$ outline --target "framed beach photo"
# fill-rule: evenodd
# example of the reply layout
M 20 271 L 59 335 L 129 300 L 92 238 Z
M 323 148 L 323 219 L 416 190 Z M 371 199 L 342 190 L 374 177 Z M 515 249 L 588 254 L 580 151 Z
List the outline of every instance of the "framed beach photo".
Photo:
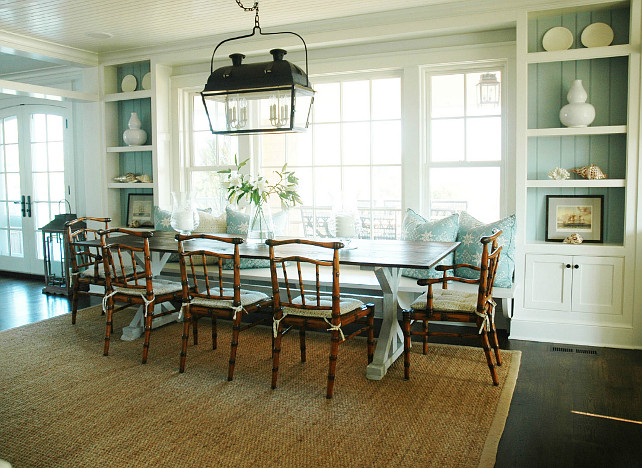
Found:
M 127 220 L 127 227 L 133 228 L 146 227 L 154 227 L 154 223 L 153 194 L 140 194 L 130 193 L 128 197 Z
M 560 242 L 570 235 L 577 233 L 587 242 L 603 243 L 603 195 L 546 195 L 546 241 Z

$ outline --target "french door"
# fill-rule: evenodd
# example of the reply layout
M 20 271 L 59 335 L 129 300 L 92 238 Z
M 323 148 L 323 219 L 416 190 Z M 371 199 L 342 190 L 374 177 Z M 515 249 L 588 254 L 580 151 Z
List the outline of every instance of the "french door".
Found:
M 72 198 L 73 165 L 70 153 L 71 147 L 68 108 L 49 105 L 36 105 L 26 104 L 0 109 L 0 270 L 37 274 L 43 274 L 43 243 L 40 228 L 53 220 L 55 215 L 69 211 L 75 204 Z

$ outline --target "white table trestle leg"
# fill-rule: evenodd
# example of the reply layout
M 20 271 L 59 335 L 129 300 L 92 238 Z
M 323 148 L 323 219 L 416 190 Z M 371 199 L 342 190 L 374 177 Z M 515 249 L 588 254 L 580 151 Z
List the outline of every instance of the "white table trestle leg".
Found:
M 124 327 L 121 340 L 132 341 L 143 335 L 144 331 L 144 307 L 141 306 L 128 326 Z M 153 277 L 158 277 L 170 257 L 171 253 L 151 252 L 151 264 Z M 152 328 L 156 328 L 171 322 L 178 321 L 179 312 L 176 312 L 162 317 L 152 320 Z M 162 311 L 167 308 L 162 304 L 156 304 L 154 307 L 155 311 Z
M 379 267 L 375 269 L 375 274 L 381 287 L 383 294 L 383 320 L 379 336 L 377 342 L 373 361 L 367 367 L 366 377 L 371 380 L 381 380 L 390 366 L 403 352 L 403 332 L 399 324 L 397 316 L 398 299 L 397 295 L 402 269 L 389 267 Z

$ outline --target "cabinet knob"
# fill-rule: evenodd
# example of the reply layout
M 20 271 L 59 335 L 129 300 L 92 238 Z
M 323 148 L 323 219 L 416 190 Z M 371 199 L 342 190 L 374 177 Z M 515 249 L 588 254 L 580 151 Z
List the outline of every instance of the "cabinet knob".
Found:
M 579 269 L 579 265 L 577 264 L 575 264 L 574 267 L 574 269 Z
M 568 270 L 569 268 L 570 270 L 571 266 L 570 264 L 566 264 L 565 266 Z

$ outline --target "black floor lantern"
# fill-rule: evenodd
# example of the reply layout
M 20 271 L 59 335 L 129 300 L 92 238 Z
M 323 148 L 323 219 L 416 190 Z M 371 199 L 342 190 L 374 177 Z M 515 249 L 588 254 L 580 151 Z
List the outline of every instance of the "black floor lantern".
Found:
M 263 33 L 260 28 L 258 2 L 255 2 L 252 8 L 246 8 L 237 0 L 238 5 L 246 11 L 255 11 L 255 25 L 251 34 L 227 39 L 219 43 L 214 50 L 211 61 L 211 73 L 201 94 L 212 133 L 216 134 L 231 135 L 267 133 L 302 132 L 308 128 L 314 96 L 314 92 L 308 79 L 308 62 L 307 45 L 301 36 L 293 32 L 283 32 Z M 266 62 L 243 64 L 244 55 L 239 53 L 231 54 L 232 65 L 214 69 L 214 59 L 217 49 L 224 43 L 254 36 L 257 31 L 261 35 L 291 34 L 299 38 L 304 44 L 306 67 L 305 71 L 284 59 L 287 52 L 282 49 L 273 49 L 270 52 L 274 60 Z
M 55 215 L 53 220 L 41 228 L 43 245 L 44 264 L 45 286 L 41 292 L 49 294 L 69 295 L 71 286 L 71 280 L 69 270 L 68 248 L 65 237 L 65 223 L 77 218 L 76 214 L 69 213 Z

